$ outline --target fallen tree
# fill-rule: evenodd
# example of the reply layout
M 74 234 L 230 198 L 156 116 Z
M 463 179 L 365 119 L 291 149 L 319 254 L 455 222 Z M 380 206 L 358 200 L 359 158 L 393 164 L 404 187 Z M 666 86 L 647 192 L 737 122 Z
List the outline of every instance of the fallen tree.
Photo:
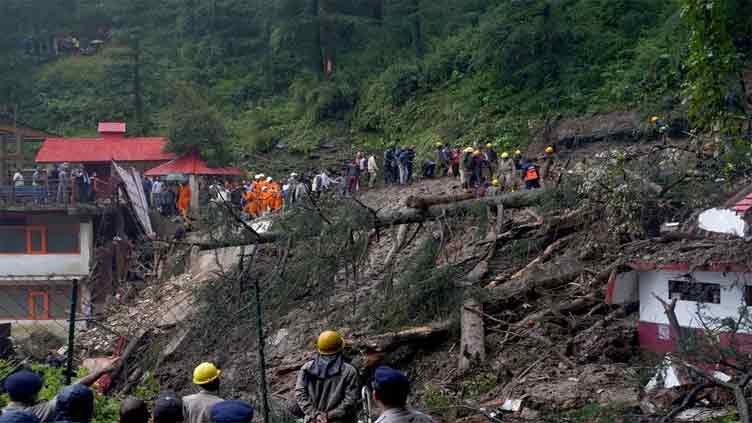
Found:
M 506 209 L 517 209 L 537 205 L 545 196 L 550 194 L 549 190 L 543 189 L 523 191 L 498 196 L 466 199 L 467 195 L 463 194 L 443 197 L 413 197 L 412 204 L 425 205 L 436 204 L 425 208 L 417 208 L 407 207 L 394 210 L 387 210 L 374 213 L 374 228 L 379 228 L 430 221 L 440 218 L 457 216 L 473 209 L 493 206 L 502 207 Z M 263 233 L 254 232 L 247 239 L 218 242 L 210 242 L 184 243 L 188 245 L 197 246 L 202 250 L 242 246 L 247 245 L 272 243 L 286 238 L 286 234 L 273 232 Z

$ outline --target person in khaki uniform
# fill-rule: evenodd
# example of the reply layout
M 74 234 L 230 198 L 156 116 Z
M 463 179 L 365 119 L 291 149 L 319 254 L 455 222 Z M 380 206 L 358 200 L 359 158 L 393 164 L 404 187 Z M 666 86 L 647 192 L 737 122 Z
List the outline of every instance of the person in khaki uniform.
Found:
M 183 415 L 185 423 L 212 423 L 211 414 L 211 409 L 213 405 L 224 400 L 218 396 L 220 385 L 220 378 L 221 371 L 212 363 L 202 363 L 194 369 L 193 378 L 194 384 L 198 385 L 200 389 L 199 393 L 183 397 Z
M 305 423 L 355 423 L 357 419 L 357 404 L 359 396 L 359 383 L 358 372 L 352 365 L 345 363 L 342 353 L 344 346 L 344 341 L 338 333 L 333 331 L 325 331 L 319 336 L 317 344 L 318 353 L 315 359 L 303 365 L 298 375 L 295 391 L 295 400 L 305 416 Z
M 380 366 L 374 371 L 373 385 L 373 395 L 375 402 L 381 410 L 381 414 L 375 423 L 435 423 L 432 418 L 422 413 L 412 410 L 407 407 L 407 400 L 410 389 L 410 383 L 408 378 L 403 374 L 398 371 L 388 367 Z

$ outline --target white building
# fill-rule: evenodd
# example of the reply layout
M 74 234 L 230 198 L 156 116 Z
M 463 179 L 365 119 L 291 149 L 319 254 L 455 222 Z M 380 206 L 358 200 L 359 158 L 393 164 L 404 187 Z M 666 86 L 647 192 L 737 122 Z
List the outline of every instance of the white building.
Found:
M 69 215 L 67 211 L 40 211 L 22 212 L 0 212 L 0 323 L 12 323 L 14 336 L 22 335 L 20 330 L 29 325 L 42 325 L 57 332 L 66 328 L 68 322 L 73 279 L 83 280 L 79 286 L 79 304 L 88 304 L 90 295 L 83 281 L 89 274 L 92 261 L 94 243 L 93 216 Z
M 629 266 L 634 270 L 616 275 L 609 280 L 605 301 L 610 304 L 620 304 L 639 303 L 639 314 L 638 333 L 641 347 L 654 352 L 670 352 L 675 350 L 675 337 L 671 330 L 664 308 L 656 296 L 667 302 L 678 299 L 675 310 L 680 327 L 703 329 L 701 318 L 738 318 L 740 307 L 752 306 L 752 270 L 745 266 L 723 264 L 710 266 L 700 269 L 691 269 L 687 264 L 673 264 L 660 266 L 646 263 L 634 263 Z M 752 334 L 740 334 L 738 337 L 752 346 Z

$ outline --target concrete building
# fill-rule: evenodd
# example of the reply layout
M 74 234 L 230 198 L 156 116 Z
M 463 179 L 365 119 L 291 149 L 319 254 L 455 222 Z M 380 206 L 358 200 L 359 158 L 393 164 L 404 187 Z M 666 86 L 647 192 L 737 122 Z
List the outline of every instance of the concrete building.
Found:
M 28 326 L 39 325 L 58 333 L 65 330 L 68 320 L 73 279 L 83 280 L 79 287 L 79 314 L 83 316 L 91 295 L 85 281 L 91 271 L 94 245 L 94 222 L 96 214 L 84 213 L 73 209 L 45 210 L 35 211 L 0 211 L 0 323 L 11 323 L 14 336 L 21 336 L 24 329 L 28 333 Z
M 656 296 L 667 302 L 677 299 L 675 311 L 680 326 L 685 328 L 704 329 L 701 320 L 731 318 L 736 320 L 739 316 L 739 308 L 752 306 L 752 269 L 746 266 L 726 264 L 711 265 L 701 268 L 694 268 L 684 263 L 661 265 L 650 263 L 630 263 L 631 271 L 614 275 L 609 281 L 605 301 L 610 304 L 622 304 L 639 303 L 639 313 L 638 330 L 640 346 L 646 350 L 658 353 L 675 352 L 676 336 L 670 326 L 662 305 Z M 752 346 L 752 333 L 740 333 L 736 335 L 743 343 Z M 721 343 L 726 341 L 721 334 Z

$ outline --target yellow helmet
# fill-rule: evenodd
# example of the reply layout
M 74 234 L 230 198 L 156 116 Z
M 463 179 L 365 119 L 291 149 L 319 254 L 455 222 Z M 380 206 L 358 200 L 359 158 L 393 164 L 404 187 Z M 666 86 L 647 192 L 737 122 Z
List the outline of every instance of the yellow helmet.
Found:
M 441 142 L 437 142 L 435 143 L 436 147 L 442 147 L 443 144 Z
M 193 376 L 193 383 L 199 385 L 203 385 L 211 382 L 215 380 L 220 376 L 221 372 L 213 363 L 205 362 L 197 366 L 194 371 Z
M 655 124 L 659 119 L 659 117 L 657 116 L 653 116 L 653 118 L 652 116 L 650 120 L 651 122 L 651 123 Z
M 546 148 L 545 151 L 548 154 L 553 154 L 554 152 L 554 148 L 551 146 L 550 146 Z
M 338 332 L 329 330 L 321 333 L 317 341 L 317 348 L 319 353 L 324 356 L 333 355 L 340 353 L 344 348 L 344 340 Z
M 487 143 L 486 146 L 486 148 L 490 149 L 494 146 L 490 143 Z
M 519 156 L 523 153 L 519 150 L 516 150 L 514 154 L 517 156 Z
M 498 179 L 494 179 L 492 182 L 492 185 L 495 187 L 499 187 L 500 184 Z
M 506 152 L 504 152 L 501 154 L 501 158 L 503 159 L 507 159 L 509 156 L 510 155 Z
M 467 153 L 471 153 L 475 150 L 471 147 L 468 147 L 464 149 L 464 152 Z

